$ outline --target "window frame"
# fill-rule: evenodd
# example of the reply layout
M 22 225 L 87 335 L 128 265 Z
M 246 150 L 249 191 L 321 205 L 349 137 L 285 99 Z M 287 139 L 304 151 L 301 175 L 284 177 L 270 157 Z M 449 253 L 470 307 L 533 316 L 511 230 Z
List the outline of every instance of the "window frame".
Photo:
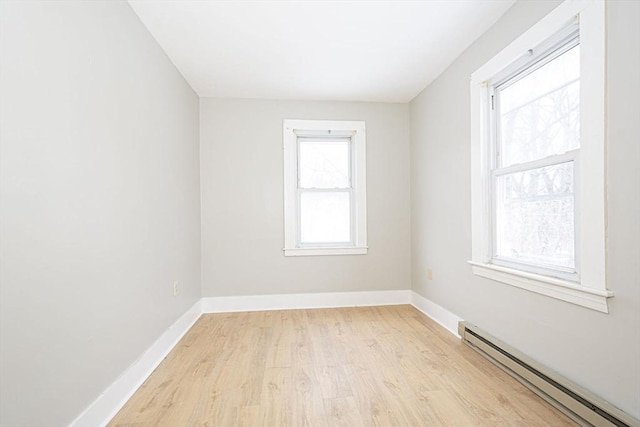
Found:
M 471 168 L 472 254 L 470 263 L 473 274 L 608 314 L 608 298 L 615 296 L 606 286 L 605 220 L 606 216 L 605 147 L 605 100 L 604 96 L 605 74 L 604 2 L 585 0 L 570 0 L 562 3 L 471 75 L 470 89 L 471 113 Z M 548 274 L 544 271 L 526 271 L 514 265 L 498 265 L 492 261 L 492 202 L 491 162 L 493 158 L 490 113 L 490 82 L 528 62 L 527 54 L 529 50 L 544 43 L 569 26 L 571 22 L 576 22 L 580 32 L 580 149 L 577 153 L 574 174 L 578 177 L 574 188 L 577 217 L 573 218 L 579 231 L 576 235 L 576 254 L 580 275 L 573 280 Z
M 490 263 L 499 266 L 566 280 L 579 283 L 580 279 L 580 252 L 579 243 L 580 229 L 577 224 L 580 206 L 578 202 L 579 190 L 579 157 L 580 147 L 561 153 L 519 163 L 503 166 L 501 149 L 504 142 L 501 137 L 501 103 L 500 92 L 550 63 L 580 44 L 579 26 L 577 19 L 539 45 L 529 51 L 527 55 L 510 66 L 487 82 L 488 98 L 488 117 L 490 129 L 490 187 L 489 191 L 491 215 L 489 225 L 491 229 L 489 245 Z M 573 167 L 574 197 L 574 268 L 537 264 L 498 255 L 498 177 L 516 173 L 525 172 L 558 165 L 571 162 Z
M 283 120 L 284 178 L 284 246 L 283 251 L 285 256 L 342 255 L 358 255 L 367 253 L 366 193 L 366 129 L 364 121 L 291 120 Z M 336 139 L 349 138 L 350 186 L 343 189 L 323 189 L 301 188 L 299 180 L 299 157 L 298 153 L 299 139 L 332 138 Z M 350 242 L 301 242 L 301 193 L 318 191 L 345 192 L 350 192 Z

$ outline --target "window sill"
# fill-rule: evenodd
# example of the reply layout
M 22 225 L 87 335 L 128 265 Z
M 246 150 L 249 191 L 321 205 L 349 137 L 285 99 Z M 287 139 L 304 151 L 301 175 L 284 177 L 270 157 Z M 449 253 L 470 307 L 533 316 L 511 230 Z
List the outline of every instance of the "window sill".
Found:
M 316 256 L 339 255 L 360 255 L 367 254 L 368 247 L 323 247 L 321 248 L 284 248 L 283 251 L 285 256 Z
M 608 309 L 607 300 L 615 295 L 610 291 L 591 288 L 563 280 L 525 272 L 503 267 L 472 261 L 467 261 L 472 267 L 473 274 L 504 283 L 533 292 L 568 302 L 608 314 Z

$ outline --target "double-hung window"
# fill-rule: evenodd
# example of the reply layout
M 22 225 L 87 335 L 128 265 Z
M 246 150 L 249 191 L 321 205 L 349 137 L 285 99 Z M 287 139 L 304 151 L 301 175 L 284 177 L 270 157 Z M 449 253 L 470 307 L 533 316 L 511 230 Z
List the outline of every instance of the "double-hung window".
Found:
M 366 169 L 365 122 L 345 121 L 294 120 L 284 120 L 284 161 L 285 241 L 284 252 L 286 256 L 363 254 L 367 253 L 366 240 Z
M 605 125 L 604 96 L 604 2 L 577 0 L 563 3 L 471 75 L 472 257 L 470 261 L 474 274 L 603 312 L 608 312 L 607 299 L 614 294 L 606 288 L 605 255 L 605 199 L 604 149 Z
M 577 205 L 575 201 L 580 143 L 580 51 L 578 27 L 573 25 L 535 49 L 531 50 L 523 64 L 516 63 L 508 72 L 488 83 L 489 89 L 491 140 L 491 167 L 492 260 L 494 264 L 576 281 L 580 278 L 576 246 L 579 233 L 575 223 Z

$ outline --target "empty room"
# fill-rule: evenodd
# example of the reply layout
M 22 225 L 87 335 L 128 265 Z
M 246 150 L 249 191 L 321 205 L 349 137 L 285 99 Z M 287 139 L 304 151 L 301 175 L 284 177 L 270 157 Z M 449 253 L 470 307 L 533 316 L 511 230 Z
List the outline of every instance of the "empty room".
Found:
M 240 0 L 0 0 L 0 427 L 252 426 L 635 426 L 640 425 L 640 0 L 426 0 L 422 1 Z

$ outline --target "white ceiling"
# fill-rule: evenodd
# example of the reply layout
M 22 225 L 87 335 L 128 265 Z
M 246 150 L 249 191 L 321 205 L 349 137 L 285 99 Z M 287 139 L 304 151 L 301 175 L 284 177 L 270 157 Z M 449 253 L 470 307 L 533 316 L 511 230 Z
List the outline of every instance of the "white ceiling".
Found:
M 439 75 L 442 71 L 511 6 L 516 0 L 345 1 L 287 1 L 129 0 L 134 10 L 195 91 L 203 97 L 273 99 L 408 102 Z

